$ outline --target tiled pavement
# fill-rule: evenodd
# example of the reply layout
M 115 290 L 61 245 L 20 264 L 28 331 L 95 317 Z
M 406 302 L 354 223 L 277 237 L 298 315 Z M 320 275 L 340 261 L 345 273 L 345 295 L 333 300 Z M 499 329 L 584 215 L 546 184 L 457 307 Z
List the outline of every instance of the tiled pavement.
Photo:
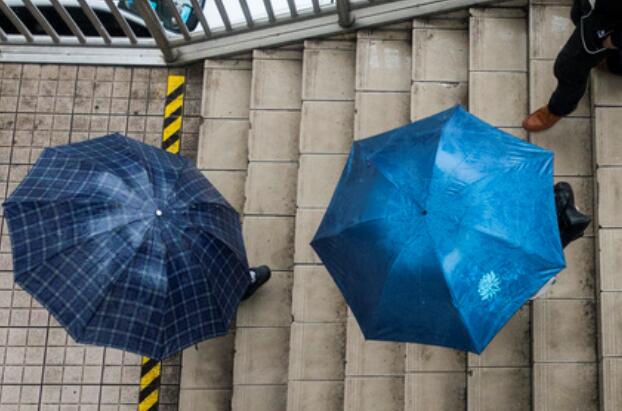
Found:
M 161 137 L 162 116 L 168 70 L 164 69 L 99 68 L 86 66 L 18 65 L 0 65 L 0 178 L 2 198 L 6 198 L 25 174 L 44 147 L 83 140 L 117 131 L 157 146 Z M 76 344 L 43 308 L 13 282 L 9 241 L 6 225 L 2 226 L 0 245 L 0 410 L 135 410 L 138 398 L 139 356 L 116 350 Z M 192 158 L 196 157 L 202 85 L 202 66 L 198 65 L 170 72 L 186 72 L 188 85 L 185 103 L 185 116 L 182 141 L 182 153 Z M 162 373 L 162 409 L 177 409 L 180 366 L 180 356 L 166 360 Z
M 573 26 L 568 17 L 571 0 L 519 0 L 484 9 L 475 9 L 297 45 L 275 51 L 258 51 L 238 58 L 213 61 L 188 69 L 190 80 L 183 151 L 193 156 L 198 149 L 197 164 L 242 214 L 250 263 L 269 263 L 275 270 L 274 280 L 241 307 L 230 335 L 187 349 L 182 358 L 180 410 L 248 411 L 407 411 L 588 410 L 622 411 L 622 280 L 619 274 L 622 216 L 622 146 L 617 135 L 622 104 L 622 80 L 600 72 L 595 74 L 591 92 L 572 116 L 547 133 L 528 135 L 519 127 L 524 114 L 544 104 L 555 83 L 552 73 L 553 59 Z M 556 151 L 555 178 L 573 183 L 580 208 L 595 215 L 596 221 L 585 237 L 566 249 L 568 267 L 543 299 L 527 304 L 500 333 L 481 357 L 414 344 L 366 343 L 328 275 L 308 244 L 322 215 L 352 141 L 428 115 L 458 102 L 474 113 L 517 136 Z M 165 70 L 21 66 L 2 66 L 0 97 L 0 175 L 10 191 L 44 145 L 74 141 L 118 129 L 157 144 Z M 0 246 L 0 354 L 2 383 L 0 409 L 36 409 L 41 401 L 55 400 L 50 409 L 77 409 L 83 397 L 82 409 L 102 409 L 135 408 L 138 358 L 118 352 L 64 343 L 64 333 L 21 291 L 12 289 L 8 241 L 3 235 Z M 174 361 L 165 367 L 169 408 L 176 408 L 179 365 Z

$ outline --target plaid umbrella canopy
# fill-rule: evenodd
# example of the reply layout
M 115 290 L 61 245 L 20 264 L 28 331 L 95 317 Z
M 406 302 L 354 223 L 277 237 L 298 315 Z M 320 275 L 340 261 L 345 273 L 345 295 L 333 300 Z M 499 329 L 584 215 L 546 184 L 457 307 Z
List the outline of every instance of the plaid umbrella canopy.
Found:
M 15 281 L 49 310 L 76 341 L 114 347 L 161 359 L 197 342 L 226 333 L 237 306 L 250 281 L 238 214 L 188 159 L 116 134 L 88 141 L 45 149 L 29 173 L 4 204 L 12 244 Z

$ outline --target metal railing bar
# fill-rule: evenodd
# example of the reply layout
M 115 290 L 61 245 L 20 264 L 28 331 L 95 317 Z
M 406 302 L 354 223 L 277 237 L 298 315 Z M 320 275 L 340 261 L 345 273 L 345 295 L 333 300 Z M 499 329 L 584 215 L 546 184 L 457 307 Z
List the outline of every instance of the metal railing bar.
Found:
M 297 17 L 298 14 L 297 11 L 296 7 L 295 2 L 294 0 L 287 0 L 288 8 L 289 6 L 290 13 L 292 17 Z
M 192 6 L 193 4 L 193 9 L 195 12 L 203 28 L 206 37 L 209 37 L 211 34 L 208 22 L 202 9 L 200 4 L 199 4 L 198 0 L 191 0 Z
M 248 27 L 251 28 L 254 26 L 254 22 L 247 3 L 246 0 L 239 0 L 240 5 L 242 10 Z
M 6 32 L 1 28 L 0 29 L 0 41 L 6 42 L 8 39 Z
M 39 10 L 32 2 L 31 0 L 22 0 L 24 4 L 29 11 L 41 26 L 46 33 L 50 36 L 54 43 L 59 43 L 60 39 L 59 36 L 54 29 L 43 15 Z
M 321 11 L 320 5 L 319 4 L 319 0 L 312 0 L 313 9 L 315 14 L 319 14 Z
M 85 44 L 86 42 L 86 38 L 78 26 L 73 19 L 66 10 L 62 4 L 60 4 L 59 0 L 50 0 L 53 6 L 70 30 L 78 40 L 80 43 Z
M 163 0 L 166 7 L 168 8 L 176 22 L 181 33 L 186 40 L 190 40 L 191 38 L 190 33 L 177 8 L 173 3 L 172 0 Z
M 21 21 L 19 18 L 8 5 L 6 5 L 4 1 L 0 1 L 0 9 L 11 22 L 28 42 L 31 43 L 33 42 L 33 35 L 28 29 Z
M 267 13 L 268 19 L 270 23 L 274 22 L 276 20 L 275 17 L 271 2 L 271 0 L 264 0 L 264 5 Z
M 350 5 L 349 0 L 336 0 L 336 5 L 339 19 L 338 21 L 340 26 L 345 28 L 349 27 L 353 25 L 354 21 L 350 13 Z
M 160 49 L 166 62 L 171 62 L 176 60 L 177 55 L 170 46 L 169 40 L 158 18 L 151 7 L 147 2 L 147 0 L 136 0 L 136 3 L 138 11 L 145 23 L 154 40 Z
M 60 43 L 55 43 L 46 35 L 33 35 L 33 42 L 28 42 L 20 35 L 7 34 L 7 40 L 4 44 L 19 45 L 34 45 L 62 47 L 72 47 L 78 52 L 83 47 L 90 46 L 95 47 L 105 48 L 106 46 L 131 48 L 135 50 L 139 48 L 159 48 L 156 43 L 152 38 L 145 38 L 139 39 L 138 43 L 134 45 L 125 37 L 113 37 L 111 43 L 107 43 L 100 37 L 93 37 L 88 39 L 88 43 L 82 43 L 75 37 L 70 35 L 66 36 L 60 35 Z
M 89 20 L 93 25 L 100 36 L 107 44 L 111 44 L 111 36 L 107 31 L 104 26 L 88 3 L 84 0 L 77 0 Z
M 222 2 L 222 0 L 214 0 L 214 2 L 217 8 L 221 18 L 225 27 L 226 31 L 230 31 L 232 30 L 230 21 L 226 10 Z
M 129 40 L 133 44 L 137 44 L 138 42 L 137 38 L 131 27 L 127 22 L 119 10 L 115 3 L 111 0 L 105 0 L 107 5 L 114 17 L 117 22 Z

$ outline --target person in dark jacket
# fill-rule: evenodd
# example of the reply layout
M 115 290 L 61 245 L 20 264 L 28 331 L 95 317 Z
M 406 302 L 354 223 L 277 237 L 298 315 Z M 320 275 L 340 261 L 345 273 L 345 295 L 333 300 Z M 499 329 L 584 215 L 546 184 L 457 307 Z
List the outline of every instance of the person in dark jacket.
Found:
M 599 65 L 615 74 L 622 75 L 622 0 L 574 0 L 571 16 L 576 28 L 556 59 L 554 70 L 558 85 L 548 104 L 527 117 L 523 123 L 523 127 L 528 131 L 533 132 L 543 131 L 553 126 L 563 117 L 575 110 L 586 89 L 591 69 Z

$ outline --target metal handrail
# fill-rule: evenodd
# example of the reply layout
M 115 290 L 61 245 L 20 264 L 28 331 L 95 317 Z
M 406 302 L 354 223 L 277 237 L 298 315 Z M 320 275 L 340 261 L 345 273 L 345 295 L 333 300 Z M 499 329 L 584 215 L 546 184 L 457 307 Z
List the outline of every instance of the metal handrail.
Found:
M 166 9 L 173 25 L 163 23 L 148 0 L 134 0 L 134 13 L 120 7 L 117 0 L 0 0 L 0 12 L 13 27 L 0 27 L 0 62 L 45 62 L 83 64 L 119 64 L 164 65 L 183 64 L 202 59 L 226 56 L 246 52 L 256 48 L 264 48 L 297 42 L 307 38 L 336 34 L 344 31 L 390 23 L 407 19 L 495 2 L 495 0 L 361 0 L 354 2 L 350 0 L 308 0 L 308 6 L 301 8 L 295 0 L 286 0 L 285 10 L 276 10 L 271 0 L 210 0 L 220 21 L 216 20 L 202 9 L 200 0 L 187 0 L 192 6 L 196 23 L 189 27 L 171 0 L 158 0 L 160 5 Z M 43 11 L 43 7 L 51 6 L 66 27 L 62 33 Z M 29 28 L 20 16 L 26 9 L 37 22 L 39 27 Z M 70 13 L 68 7 L 74 7 L 82 12 L 86 21 L 76 21 L 75 14 Z M 100 17 L 107 12 L 110 16 L 106 21 L 116 22 L 117 27 L 107 27 Z M 263 7 L 265 14 L 255 15 L 250 5 Z M 87 22 L 97 34 L 86 32 L 81 28 Z M 239 9 L 232 8 L 235 1 L 239 2 Z M 13 10 L 22 7 L 19 15 Z M 115 54 L 124 58 L 114 58 Z

